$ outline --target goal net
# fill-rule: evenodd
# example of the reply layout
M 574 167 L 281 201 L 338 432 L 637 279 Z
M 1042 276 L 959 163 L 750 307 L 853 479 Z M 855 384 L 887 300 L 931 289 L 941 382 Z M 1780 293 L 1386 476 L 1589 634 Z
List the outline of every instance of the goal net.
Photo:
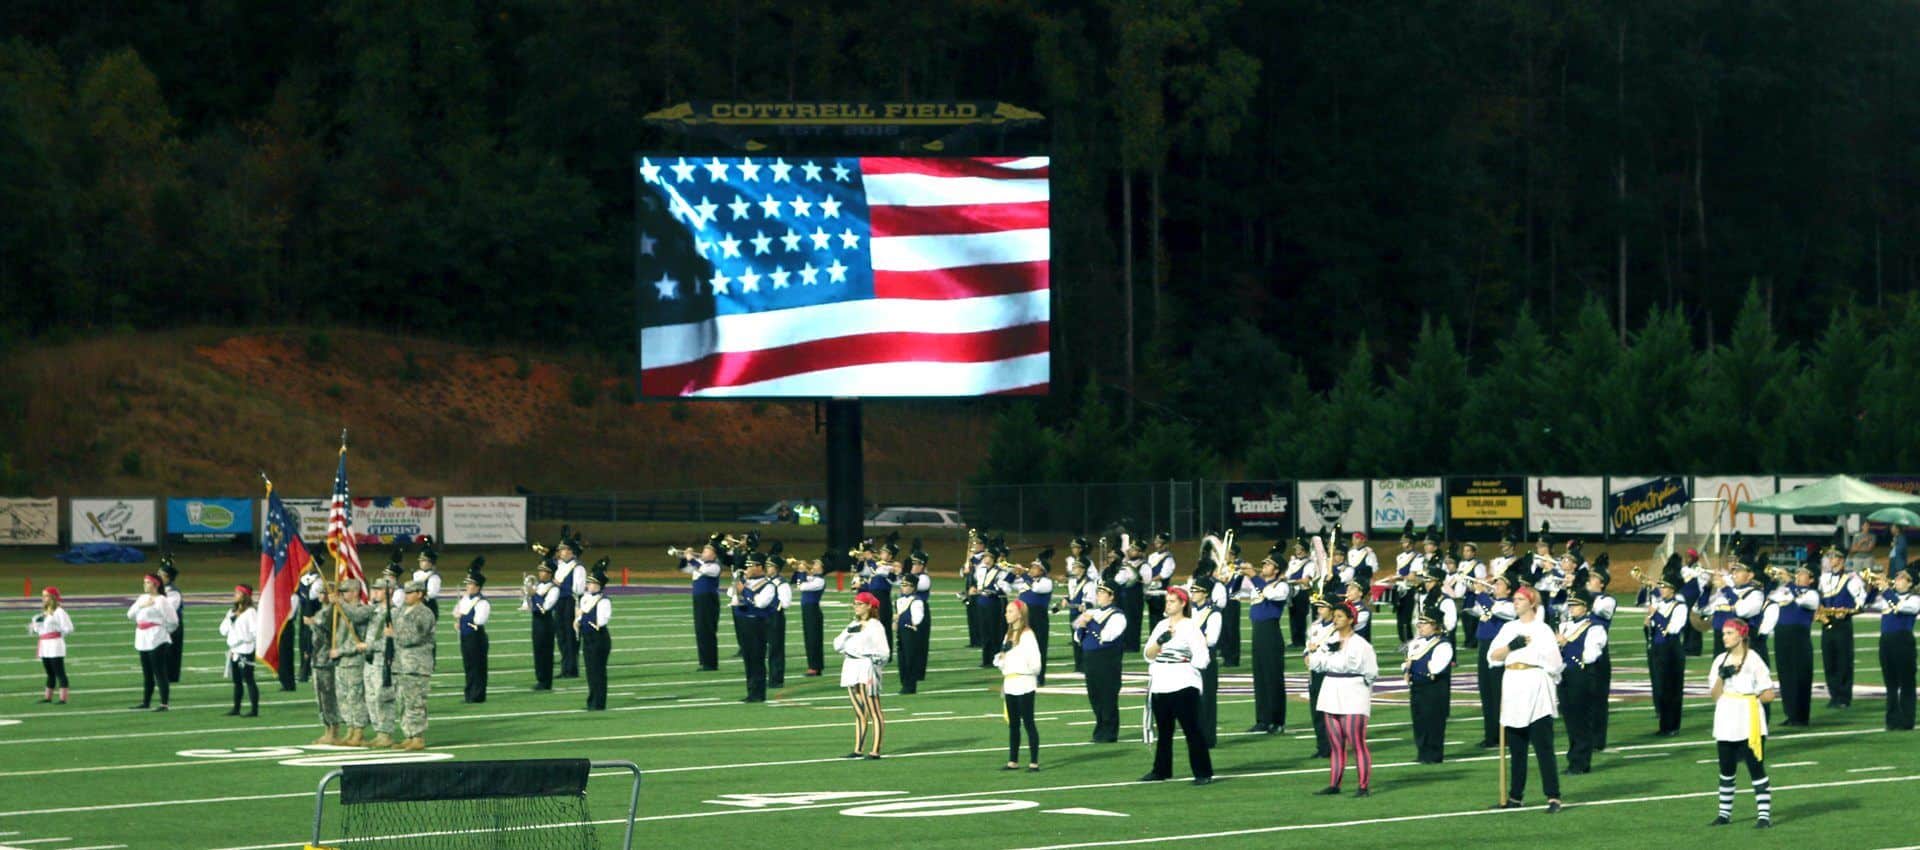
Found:
M 352 765 L 330 774 L 320 785 L 311 847 L 327 850 L 358 848 L 409 850 L 488 848 L 495 850 L 546 850 L 629 846 L 639 784 L 639 770 L 628 762 L 592 762 L 582 759 Z M 589 777 L 594 766 L 631 769 L 633 782 L 624 829 L 611 829 L 611 844 L 597 831 L 585 794 Z M 322 819 L 328 782 L 339 777 L 339 814 L 333 836 L 322 839 Z

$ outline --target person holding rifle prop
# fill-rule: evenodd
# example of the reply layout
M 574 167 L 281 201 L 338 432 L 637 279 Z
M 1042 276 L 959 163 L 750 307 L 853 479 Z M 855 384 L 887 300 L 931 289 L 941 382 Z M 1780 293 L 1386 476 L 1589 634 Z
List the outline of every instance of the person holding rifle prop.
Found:
M 1517 618 L 1504 624 L 1493 638 L 1489 661 L 1501 670 L 1500 745 L 1507 758 L 1500 759 L 1500 804 L 1495 808 L 1522 809 L 1527 776 L 1525 754 L 1531 744 L 1541 772 L 1542 788 L 1548 798 L 1546 811 L 1553 815 L 1561 810 L 1559 781 L 1552 724 L 1559 713 L 1556 690 L 1564 665 L 1560 646 L 1551 627 L 1544 621 L 1541 598 L 1537 589 L 1528 585 L 1513 592 L 1513 603 Z

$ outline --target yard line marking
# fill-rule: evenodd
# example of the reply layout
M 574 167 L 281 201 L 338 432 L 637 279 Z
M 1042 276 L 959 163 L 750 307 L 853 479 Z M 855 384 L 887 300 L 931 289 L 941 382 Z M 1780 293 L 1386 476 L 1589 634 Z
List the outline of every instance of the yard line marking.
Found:
M 1667 757 L 1672 754 L 1668 752 L 1658 752 L 1654 753 L 1647 753 L 1627 755 L 1623 756 L 1623 759 L 1637 759 L 1663 757 Z
M 934 711 L 930 712 L 916 712 L 912 713 L 912 716 L 924 716 L 947 715 L 954 714 L 954 711 Z
M 1892 766 L 1876 766 L 1870 767 L 1850 769 L 1846 772 L 1850 773 L 1860 773 L 1886 771 L 1896 769 Z
M 1770 766 L 1777 768 L 1783 768 L 1803 766 L 1809 766 L 1818 764 L 1818 761 L 1802 761 L 1798 762 L 1792 762 Z
M 23 840 L 15 840 L 9 839 L 7 847 L 34 844 L 41 844 L 53 842 L 63 842 L 72 840 L 71 837 L 56 837 L 54 838 L 46 838 Z

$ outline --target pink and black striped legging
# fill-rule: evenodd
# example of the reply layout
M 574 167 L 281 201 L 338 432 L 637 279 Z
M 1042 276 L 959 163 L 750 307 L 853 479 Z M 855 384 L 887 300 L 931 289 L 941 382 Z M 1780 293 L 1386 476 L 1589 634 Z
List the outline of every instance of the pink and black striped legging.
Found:
M 1325 723 L 1331 746 L 1330 787 L 1340 787 L 1347 764 L 1347 752 L 1350 745 L 1355 752 L 1360 789 L 1369 788 L 1372 762 L 1366 739 L 1367 733 L 1368 716 L 1357 714 L 1324 714 Z

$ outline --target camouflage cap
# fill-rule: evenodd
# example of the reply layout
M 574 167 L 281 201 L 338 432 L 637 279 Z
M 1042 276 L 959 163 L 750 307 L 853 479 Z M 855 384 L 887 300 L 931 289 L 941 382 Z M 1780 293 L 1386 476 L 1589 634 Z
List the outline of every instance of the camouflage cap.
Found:
M 426 582 L 418 580 L 413 580 L 406 583 L 404 590 L 408 593 L 424 593 L 427 588 Z

